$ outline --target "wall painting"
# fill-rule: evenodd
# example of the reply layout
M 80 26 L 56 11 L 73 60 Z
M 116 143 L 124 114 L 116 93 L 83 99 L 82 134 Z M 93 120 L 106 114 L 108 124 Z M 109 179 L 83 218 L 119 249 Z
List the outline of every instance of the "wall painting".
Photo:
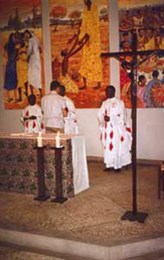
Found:
M 61 84 L 66 87 L 67 95 L 74 101 L 76 108 L 99 108 L 104 96 L 104 90 L 107 84 L 109 84 L 109 60 L 101 58 L 100 56 L 102 52 L 109 52 L 109 22 L 108 17 L 109 15 L 108 0 L 98 0 L 92 1 L 90 13 L 86 11 L 86 6 L 82 0 L 73 0 L 69 1 L 63 0 L 58 1 L 54 0 L 50 0 L 50 23 L 51 37 L 52 59 L 52 69 L 53 79 L 59 80 Z
M 134 1 L 126 0 L 119 0 L 119 22 L 120 44 L 120 52 L 132 51 L 135 43 L 136 45 L 137 51 L 141 51 L 140 55 L 137 55 L 137 62 L 132 64 L 132 57 L 128 55 L 125 57 L 120 55 L 120 65 L 121 97 L 124 101 L 127 108 L 131 108 L 131 95 L 130 91 L 132 66 L 136 67 L 137 79 L 137 108 L 164 108 L 164 6 L 160 0 L 138 0 Z M 134 34 L 137 36 L 135 41 Z
M 37 103 L 40 103 L 41 96 L 44 94 L 44 81 L 43 58 L 42 24 L 41 5 L 41 0 L 30 0 L 32 1 L 24 0 L 11 0 L 6 2 L 6 0 L 0 0 L 0 7 L 1 12 L 0 23 L 1 47 L 3 58 L 3 73 L 4 103 L 5 109 L 23 109 L 28 103 L 27 97 L 32 93 L 36 95 L 37 99 Z

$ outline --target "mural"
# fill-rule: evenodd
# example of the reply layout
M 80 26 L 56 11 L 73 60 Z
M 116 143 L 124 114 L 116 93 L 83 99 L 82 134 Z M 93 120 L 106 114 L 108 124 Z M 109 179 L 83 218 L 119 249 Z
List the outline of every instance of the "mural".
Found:
M 3 73 L 4 77 L 3 81 L 4 93 L 4 103 L 6 109 L 21 109 L 27 106 L 28 102 L 27 97 L 32 93 L 36 95 L 37 99 L 37 103 L 40 103 L 41 96 L 44 94 L 43 61 L 42 52 L 43 54 L 42 45 L 42 29 L 41 4 L 41 0 L 30 0 L 32 1 L 24 0 L 25 1 L 17 0 L 10 0 L 7 4 L 7 9 L 5 0 L 0 0 L 0 6 L 1 14 L 0 21 L 0 25 L 1 47 L 3 55 Z
M 137 108 L 164 108 L 164 7 L 160 0 L 141 0 L 143 1 L 137 0 L 135 2 L 128 0 L 119 0 L 119 21 L 120 43 L 120 51 L 125 52 L 132 51 L 135 43 L 137 51 L 142 51 L 137 56 L 137 60 L 134 65 L 134 61 L 131 55 L 124 56 L 120 56 L 121 96 L 125 103 L 127 108 L 131 108 L 131 95 L 130 91 L 132 66 L 137 67 Z M 134 36 L 137 36 L 134 43 Z
M 101 52 L 109 52 L 109 40 L 108 30 L 109 26 L 108 13 L 108 0 L 99 0 L 89 1 L 73 0 L 69 1 L 63 0 L 58 1 L 50 0 L 50 24 L 51 36 L 52 58 L 52 69 L 53 79 L 59 80 L 66 88 L 67 94 L 75 103 L 76 108 L 95 108 L 99 107 L 104 97 L 104 90 L 107 84 L 109 84 L 109 60 L 100 57 Z M 87 2 L 91 2 L 91 4 L 87 6 Z

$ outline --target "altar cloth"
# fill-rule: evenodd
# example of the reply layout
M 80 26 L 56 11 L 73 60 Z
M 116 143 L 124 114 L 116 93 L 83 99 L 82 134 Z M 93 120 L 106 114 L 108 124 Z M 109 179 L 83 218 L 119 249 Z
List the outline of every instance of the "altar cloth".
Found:
M 0 190 L 12 191 L 15 192 L 36 194 L 38 190 L 37 183 L 37 157 L 36 153 L 37 141 L 38 134 L 20 133 L 0 133 Z M 60 138 L 61 143 L 64 147 L 62 154 L 62 168 L 63 190 L 64 197 L 71 197 L 89 188 L 89 181 L 85 145 L 85 138 L 81 135 L 70 135 L 60 134 Z M 55 186 L 55 163 L 54 152 L 55 142 L 56 134 L 47 133 L 49 134 L 42 134 L 42 142 L 45 147 L 44 152 L 45 157 L 44 161 L 45 167 L 45 180 L 46 188 L 54 198 L 56 193 Z

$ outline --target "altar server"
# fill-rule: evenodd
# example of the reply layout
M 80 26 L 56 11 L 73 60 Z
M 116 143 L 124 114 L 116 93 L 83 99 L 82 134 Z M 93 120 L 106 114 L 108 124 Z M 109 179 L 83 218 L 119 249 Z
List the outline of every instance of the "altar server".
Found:
M 77 118 L 76 114 L 76 110 L 75 106 L 73 102 L 70 98 L 66 96 L 66 90 L 65 86 L 61 85 L 60 88 L 60 95 L 63 96 L 66 103 L 67 115 L 68 116 L 64 117 L 64 133 L 69 134 L 78 134 L 79 130 L 78 132 Z
M 28 133 L 33 133 L 44 132 L 44 125 L 42 121 L 43 119 L 41 108 L 37 103 L 36 105 L 36 96 L 32 94 L 28 97 L 28 99 L 29 105 L 23 109 L 22 114 L 21 120 L 23 123 L 24 127 L 24 131 Z
M 104 153 L 104 162 L 106 166 L 105 170 L 107 171 L 113 169 L 116 171 L 120 171 L 122 167 L 131 163 L 131 143 L 132 139 L 131 134 L 131 129 L 126 126 L 125 117 L 125 107 L 123 101 L 115 97 L 115 87 L 111 85 L 106 88 L 106 95 L 107 99 L 103 102 L 101 107 L 100 107 L 98 115 L 99 125 L 101 133 L 101 140 L 103 145 Z

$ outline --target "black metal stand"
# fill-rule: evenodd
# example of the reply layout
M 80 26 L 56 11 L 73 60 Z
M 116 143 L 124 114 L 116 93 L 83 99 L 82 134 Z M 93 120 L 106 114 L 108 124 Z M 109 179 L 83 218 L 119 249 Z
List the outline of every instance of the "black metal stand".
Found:
M 161 199 L 161 191 L 163 191 L 164 193 L 164 162 L 162 162 L 162 163 L 158 168 L 158 199 Z
M 130 75 L 131 81 L 131 92 L 132 112 L 132 173 L 133 171 L 132 178 L 132 198 L 133 196 L 132 205 L 132 211 L 127 211 L 121 218 L 121 220 L 124 220 L 137 221 L 140 223 L 144 223 L 146 218 L 147 218 L 148 214 L 144 212 L 138 212 L 137 209 L 137 160 L 136 162 L 137 154 L 137 147 L 136 143 L 137 139 L 137 123 L 136 125 L 137 119 L 137 52 L 137 36 L 136 32 L 133 32 L 132 37 L 132 44 L 133 50 L 132 48 L 133 54 L 133 59 L 131 67 L 131 71 Z
M 143 212 L 138 212 L 137 209 L 137 177 L 136 160 L 136 127 L 135 120 L 133 120 L 133 133 L 132 150 L 132 169 L 133 173 L 132 178 L 132 211 L 126 211 L 122 217 L 121 216 L 121 220 L 137 221 L 140 223 L 144 223 L 148 215 L 147 213 Z M 131 109 L 133 110 L 132 113 L 133 118 L 136 118 L 136 110 Z M 133 98 L 132 99 L 133 101 Z
M 64 149 L 63 145 L 62 147 L 56 147 L 54 148 L 55 152 L 55 162 L 56 178 L 56 198 L 55 198 L 50 201 L 58 203 L 63 203 L 68 199 L 64 197 L 63 198 L 63 193 L 62 176 L 62 150 Z
M 44 145 L 43 147 L 39 147 L 33 148 L 37 150 L 37 159 L 38 175 L 38 196 L 33 199 L 35 200 L 44 201 L 50 198 L 50 195 L 46 195 L 45 183 L 44 168 Z
M 121 220 L 137 221 L 140 223 L 144 223 L 148 215 L 147 213 L 142 212 L 138 212 L 138 210 L 135 214 L 133 211 L 127 211 L 121 218 Z

